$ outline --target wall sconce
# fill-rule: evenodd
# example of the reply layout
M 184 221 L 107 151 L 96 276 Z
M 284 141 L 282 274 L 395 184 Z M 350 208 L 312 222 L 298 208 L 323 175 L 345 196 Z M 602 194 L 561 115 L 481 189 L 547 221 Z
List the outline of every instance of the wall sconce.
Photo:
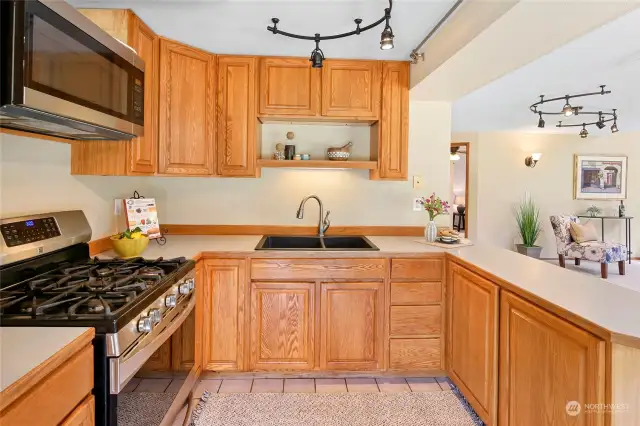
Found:
M 531 156 L 525 158 L 525 164 L 527 167 L 534 168 L 540 159 L 542 155 L 541 153 L 532 153 Z
M 459 147 L 451 147 L 450 154 L 450 161 L 456 161 L 460 160 L 461 157 L 460 156 L 458 153 Z

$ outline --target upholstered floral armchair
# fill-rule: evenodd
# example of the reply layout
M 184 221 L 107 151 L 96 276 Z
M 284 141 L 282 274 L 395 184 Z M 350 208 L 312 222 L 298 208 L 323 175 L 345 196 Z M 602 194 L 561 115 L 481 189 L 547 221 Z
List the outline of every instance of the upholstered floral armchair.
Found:
M 565 267 L 565 257 L 574 258 L 576 265 L 580 265 L 581 258 L 582 259 L 601 263 L 601 274 L 602 278 L 608 278 L 608 263 L 618 262 L 620 275 L 625 275 L 625 261 L 627 258 L 627 246 L 615 243 L 592 241 L 581 243 L 573 241 L 570 231 L 571 222 L 579 223 L 577 216 L 550 216 L 551 222 L 555 235 L 560 266 Z

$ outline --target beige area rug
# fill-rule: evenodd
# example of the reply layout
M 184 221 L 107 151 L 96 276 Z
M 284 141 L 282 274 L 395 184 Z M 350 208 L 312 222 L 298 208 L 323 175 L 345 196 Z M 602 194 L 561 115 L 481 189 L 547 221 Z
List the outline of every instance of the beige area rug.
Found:
M 230 394 L 210 394 L 194 415 L 194 425 L 199 426 L 380 426 L 473 426 L 478 425 L 453 391 L 434 392 L 308 394 L 286 393 L 282 394 L 258 393 Z
M 158 426 L 161 422 L 171 405 L 177 394 L 173 393 L 160 393 L 133 392 L 129 393 L 123 393 L 118 395 L 118 403 L 117 414 L 118 426 Z

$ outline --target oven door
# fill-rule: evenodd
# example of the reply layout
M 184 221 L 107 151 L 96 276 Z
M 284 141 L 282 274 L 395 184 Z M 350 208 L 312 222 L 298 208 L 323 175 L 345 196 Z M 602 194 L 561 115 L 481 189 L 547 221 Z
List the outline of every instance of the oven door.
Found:
M 48 122 L 51 128 L 66 126 L 87 131 L 87 124 L 133 136 L 143 135 L 144 115 L 144 63 L 132 49 L 116 40 L 64 1 L 24 1 L 4 2 L 2 13 L 11 12 L 11 21 L 3 19 L 3 24 L 11 23 L 11 48 L 10 63 L 3 66 L 4 79 L 10 77 L 10 83 L 3 82 L 3 89 L 9 89 L 10 100 L 3 96 L 2 103 L 7 115 L 21 118 L 13 121 L 17 125 L 41 127 L 46 131 L 47 127 L 36 122 Z M 3 31 L 3 39 L 8 34 Z

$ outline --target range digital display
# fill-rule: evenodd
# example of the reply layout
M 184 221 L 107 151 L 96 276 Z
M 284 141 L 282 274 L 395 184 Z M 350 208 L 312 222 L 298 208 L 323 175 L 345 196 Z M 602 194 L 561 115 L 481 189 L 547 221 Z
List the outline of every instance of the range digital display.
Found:
M 26 227 L 33 227 L 34 225 L 34 221 L 32 220 L 30 220 L 25 222 Z

